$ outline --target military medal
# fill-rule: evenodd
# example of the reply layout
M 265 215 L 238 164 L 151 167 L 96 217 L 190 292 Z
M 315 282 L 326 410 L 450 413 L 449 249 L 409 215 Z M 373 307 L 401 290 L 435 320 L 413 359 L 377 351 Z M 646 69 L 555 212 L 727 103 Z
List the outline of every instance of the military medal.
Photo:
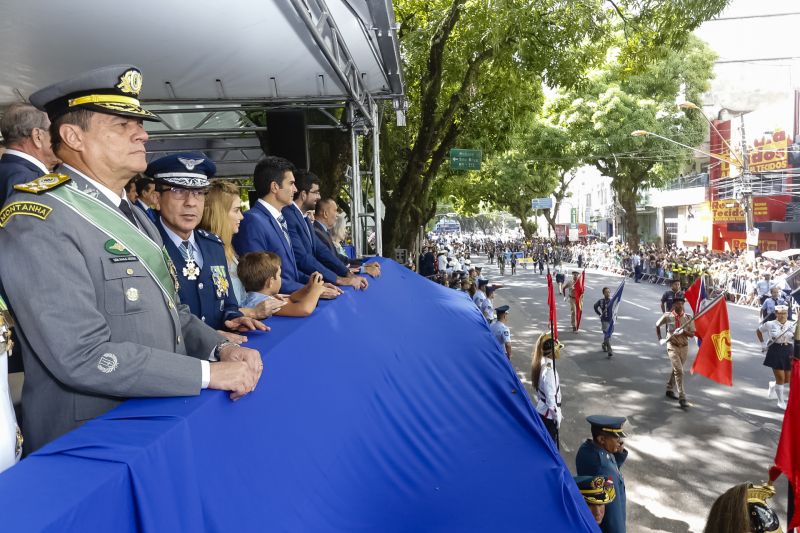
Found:
M 221 299 L 227 297 L 229 288 L 225 267 L 221 265 L 216 265 L 209 267 L 211 268 L 212 280 L 214 284 L 217 298 Z
M 195 262 L 193 258 L 189 258 L 186 263 L 186 266 L 182 269 L 183 274 L 188 280 L 193 281 L 197 279 L 197 277 L 200 273 L 200 269 Z

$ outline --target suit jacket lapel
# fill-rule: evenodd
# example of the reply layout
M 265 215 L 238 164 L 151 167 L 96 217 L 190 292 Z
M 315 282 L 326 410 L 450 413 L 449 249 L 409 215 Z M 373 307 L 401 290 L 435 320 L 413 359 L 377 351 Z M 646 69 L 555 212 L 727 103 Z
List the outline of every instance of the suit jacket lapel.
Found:
M 259 202 L 256 203 L 256 208 L 259 209 L 266 218 L 268 223 L 277 234 L 288 256 L 294 261 L 294 255 L 290 244 L 287 240 L 282 228 L 269 211 Z

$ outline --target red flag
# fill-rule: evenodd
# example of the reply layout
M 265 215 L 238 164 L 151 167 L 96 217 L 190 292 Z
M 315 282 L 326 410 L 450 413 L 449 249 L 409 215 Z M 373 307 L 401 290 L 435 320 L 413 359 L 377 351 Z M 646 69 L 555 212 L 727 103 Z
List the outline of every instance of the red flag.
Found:
M 690 288 L 685 291 L 685 297 L 692 309 L 693 313 L 697 314 L 700 310 L 700 303 L 706 299 L 705 286 L 702 276 L 694 282 Z
M 724 298 L 718 297 L 695 316 L 695 324 L 696 334 L 702 341 L 690 372 L 703 375 L 721 384 L 732 386 L 732 363 L 730 330 L 726 304 Z
M 554 342 L 558 340 L 557 320 L 556 313 L 556 306 L 553 282 L 552 277 L 548 268 L 547 278 L 548 290 L 547 302 L 549 310 L 549 319 L 552 329 Z
M 576 302 L 576 329 L 579 329 L 582 315 L 582 307 L 583 297 L 585 290 L 585 270 L 583 270 L 580 276 L 576 282 L 573 289 L 574 293 L 574 297 Z
M 795 510 L 792 521 L 788 526 L 787 531 L 800 527 L 800 359 L 793 358 L 789 398 L 784 416 L 782 429 L 774 462 L 775 466 L 770 469 L 769 477 L 772 482 L 782 473 L 788 477 L 794 491 L 794 506 Z

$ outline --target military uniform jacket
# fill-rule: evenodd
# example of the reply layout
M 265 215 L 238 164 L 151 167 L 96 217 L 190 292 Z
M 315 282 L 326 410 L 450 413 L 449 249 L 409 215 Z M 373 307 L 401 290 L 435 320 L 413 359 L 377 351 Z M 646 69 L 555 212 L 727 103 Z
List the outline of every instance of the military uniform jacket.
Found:
M 616 497 L 614 501 L 606 505 L 604 518 L 600 525 L 601 531 L 605 533 L 626 533 L 626 495 L 624 478 L 620 470 L 628 454 L 627 450 L 613 455 L 597 445 L 592 440 L 588 439 L 580 447 L 575 457 L 577 476 L 602 476 L 613 480 Z
M 224 321 L 243 316 L 233 291 L 223 244 L 216 235 L 200 229 L 194 231 L 195 241 L 201 252 L 203 265 L 195 280 L 190 280 L 182 273 L 186 265 L 186 260 L 165 231 L 160 217 L 156 224 L 168 253 L 176 268 L 179 284 L 180 301 L 189 306 L 192 313 L 215 330 L 225 330 Z
M 23 424 L 26 452 L 31 452 L 82 423 L 111 409 L 128 397 L 199 395 L 202 377 L 200 359 L 207 359 L 222 337 L 191 314 L 188 307 L 168 300 L 134 255 L 120 262 L 120 256 L 107 251 L 109 237 L 52 196 L 16 192 L 9 202 L 34 202 L 52 210 L 43 218 L 19 214 L 4 219 L 4 226 L 0 231 L 0 279 L 16 322 L 26 373 L 21 402 L 25 413 Z M 133 209 L 140 228 L 160 246 L 162 242 L 157 229 L 142 211 Z M 62 169 L 74 180 L 71 184 L 112 205 L 93 185 L 69 169 Z

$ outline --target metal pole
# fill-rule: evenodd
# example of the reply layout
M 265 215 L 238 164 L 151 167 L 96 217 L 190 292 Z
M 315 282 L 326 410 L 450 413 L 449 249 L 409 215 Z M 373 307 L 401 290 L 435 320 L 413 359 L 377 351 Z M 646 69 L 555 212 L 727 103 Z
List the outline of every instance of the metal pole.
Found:
M 358 137 L 354 126 L 355 116 L 355 112 L 352 105 L 348 105 L 348 118 L 350 125 L 351 145 L 352 189 L 351 208 L 351 218 L 353 245 L 355 249 L 357 257 L 361 257 L 364 253 L 361 217 L 362 212 L 361 205 L 360 162 L 358 141 Z
M 746 237 L 746 242 L 747 258 L 749 262 L 753 258 L 750 252 L 756 248 L 747 241 L 751 232 L 754 228 L 753 211 L 752 188 L 751 175 L 749 169 L 749 160 L 747 142 L 745 133 L 744 116 L 741 116 L 741 125 L 740 132 L 741 136 L 742 158 L 742 178 L 740 199 L 739 200 L 744 213 Z
M 379 139 L 380 135 L 379 126 L 378 106 L 373 101 L 372 110 L 373 115 L 372 120 L 373 126 L 372 130 L 373 152 L 373 157 L 372 174 L 374 189 L 374 227 L 376 238 L 376 256 L 383 256 L 382 239 L 382 221 L 381 198 L 380 150 Z

